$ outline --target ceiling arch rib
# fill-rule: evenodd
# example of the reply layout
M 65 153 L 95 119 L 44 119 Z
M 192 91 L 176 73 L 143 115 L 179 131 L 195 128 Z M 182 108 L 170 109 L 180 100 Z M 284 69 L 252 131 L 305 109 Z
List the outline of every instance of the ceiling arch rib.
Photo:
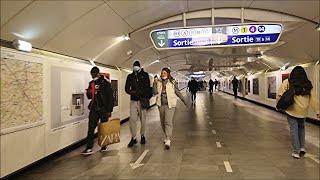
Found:
M 319 23 L 312 19 L 308 19 L 300 16 L 297 16 L 278 11 L 269 10 L 256 8 L 244 8 L 244 19 L 254 21 L 264 21 L 268 18 L 268 21 L 303 21 L 310 22 L 314 24 L 315 24 Z M 218 9 L 214 9 L 214 14 L 215 18 L 232 18 L 241 19 L 241 8 L 216 8 Z M 172 22 L 179 21 L 183 21 L 183 14 L 179 14 L 168 18 L 163 19 L 145 26 L 141 27 L 130 33 L 130 34 L 134 34 L 141 31 L 158 26 L 162 24 L 166 24 Z M 212 16 L 212 12 L 211 14 L 212 9 L 207 9 L 203 10 L 199 10 L 191 12 L 186 12 L 186 20 L 192 19 L 207 18 L 211 18 Z

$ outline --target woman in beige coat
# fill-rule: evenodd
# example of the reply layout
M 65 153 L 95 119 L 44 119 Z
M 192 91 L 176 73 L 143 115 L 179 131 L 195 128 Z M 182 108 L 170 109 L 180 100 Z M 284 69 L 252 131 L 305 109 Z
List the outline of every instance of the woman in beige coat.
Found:
M 177 103 L 177 97 L 179 97 L 184 103 L 187 106 L 186 100 L 185 99 L 177 88 L 176 83 L 170 74 L 171 70 L 167 68 L 163 68 L 161 72 L 161 80 L 155 80 L 153 87 L 154 94 L 156 94 L 156 103 L 159 109 L 160 115 L 160 119 L 162 128 L 165 134 L 165 141 L 164 139 L 165 147 L 166 149 L 170 149 L 173 126 L 173 123 L 172 123 L 174 116 Z
M 319 119 L 320 117 L 319 103 L 316 97 L 315 90 L 312 85 L 311 81 L 309 80 L 305 71 L 301 66 L 296 66 L 290 74 L 289 80 L 285 80 L 282 84 L 277 94 L 277 101 L 279 101 L 284 92 L 289 88 L 293 88 L 295 93 L 293 105 L 284 110 L 287 115 L 288 125 L 289 123 L 290 129 L 291 138 L 293 149 L 294 149 L 292 155 L 293 157 L 298 159 L 304 156 L 306 152 L 304 147 L 305 141 L 305 127 L 304 123 L 307 116 L 310 104 Z

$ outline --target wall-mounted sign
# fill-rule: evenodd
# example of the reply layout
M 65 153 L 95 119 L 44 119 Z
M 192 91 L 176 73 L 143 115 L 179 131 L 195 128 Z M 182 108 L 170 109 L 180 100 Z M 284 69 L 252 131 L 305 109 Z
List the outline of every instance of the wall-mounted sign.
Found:
M 277 43 L 279 39 L 282 32 L 282 24 L 272 24 L 268 23 L 262 24 L 256 23 L 258 24 L 247 24 L 225 25 L 220 25 L 200 27 L 187 27 L 171 29 L 163 29 L 155 30 L 151 31 L 150 36 L 152 42 L 157 49 L 170 49 L 193 48 L 223 47 L 228 46 L 241 46 L 264 45 L 268 45 Z

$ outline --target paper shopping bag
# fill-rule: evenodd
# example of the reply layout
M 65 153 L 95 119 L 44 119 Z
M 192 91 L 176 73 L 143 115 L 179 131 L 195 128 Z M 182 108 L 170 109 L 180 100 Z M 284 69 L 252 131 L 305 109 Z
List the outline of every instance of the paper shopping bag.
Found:
M 107 122 L 99 123 L 98 126 L 98 143 L 101 147 L 120 142 L 120 119 L 114 119 Z

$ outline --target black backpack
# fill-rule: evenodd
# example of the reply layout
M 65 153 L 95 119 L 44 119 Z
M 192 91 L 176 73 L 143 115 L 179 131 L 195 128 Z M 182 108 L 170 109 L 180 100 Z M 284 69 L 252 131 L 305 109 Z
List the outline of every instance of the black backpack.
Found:
M 276 108 L 280 110 L 284 110 L 293 105 L 294 101 L 295 92 L 294 89 L 289 87 L 290 88 L 286 90 L 281 97 L 276 106 Z

